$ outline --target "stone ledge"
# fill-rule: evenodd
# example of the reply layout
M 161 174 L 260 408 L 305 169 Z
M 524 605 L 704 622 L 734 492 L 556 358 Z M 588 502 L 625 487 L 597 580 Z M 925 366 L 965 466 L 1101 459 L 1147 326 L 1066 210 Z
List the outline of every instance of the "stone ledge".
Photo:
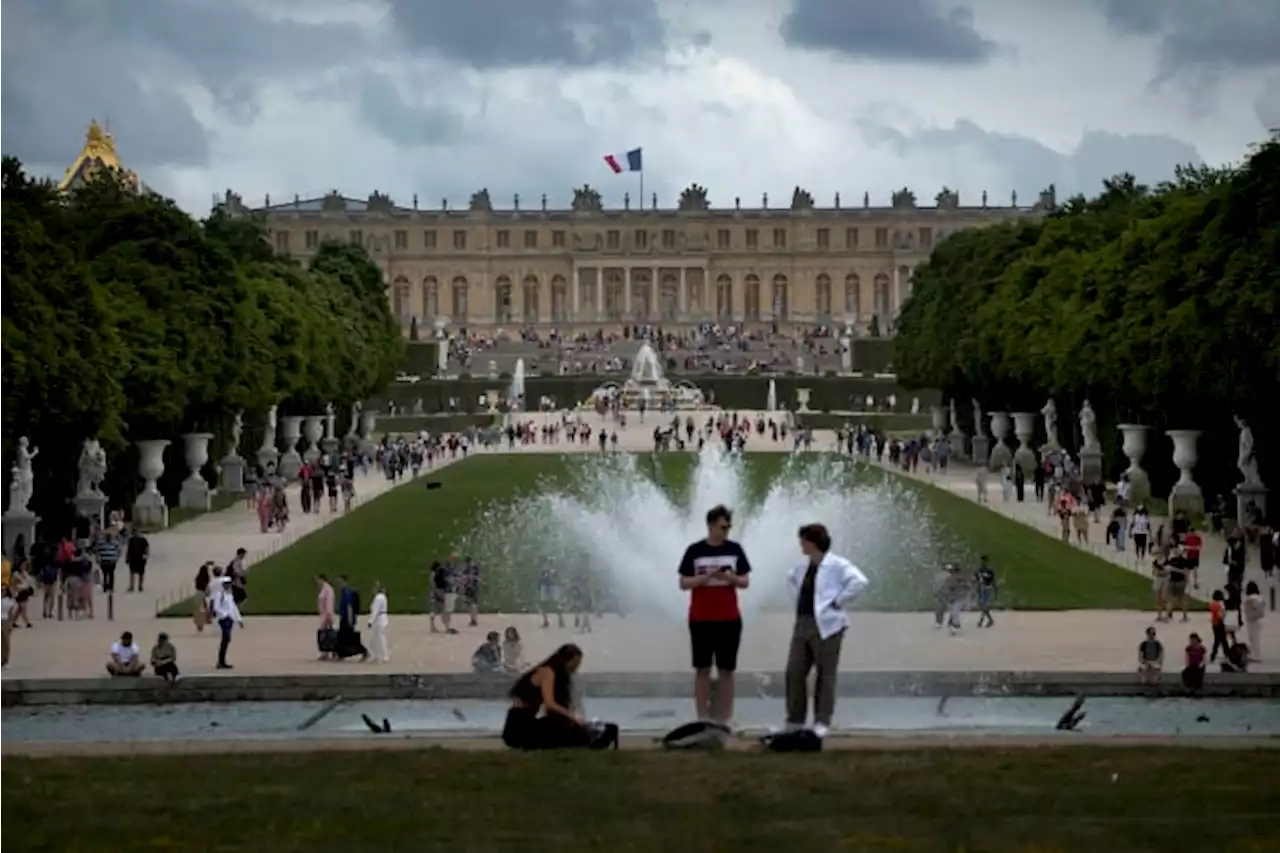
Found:
M 0 696 L 4 707 L 159 704 L 199 702 L 280 701 L 320 701 L 340 697 L 349 701 L 404 699 L 504 699 L 511 684 L 510 677 L 467 674 L 376 674 L 265 676 L 197 676 L 169 685 L 155 678 L 125 679 L 34 679 L 4 681 Z M 1135 674 L 1010 671 L 977 671 L 969 672 L 895 672 L 843 673 L 838 686 L 840 696 L 1069 696 L 1185 696 L 1176 674 L 1167 674 L 1157 689 L 1140 684 Z M 583 687 L 588 696 L 639 698 L 691 696 L 692 680 L 689 672 L 636 674 L 592 673 L 582 675 Z M 1230 675 L 1208 674 L 1201 695 L 1209 697 L 1280 698 L 1280 673 Z M 738 675 L 739 690 L 781 696 L 783 674 L 743 672 Z

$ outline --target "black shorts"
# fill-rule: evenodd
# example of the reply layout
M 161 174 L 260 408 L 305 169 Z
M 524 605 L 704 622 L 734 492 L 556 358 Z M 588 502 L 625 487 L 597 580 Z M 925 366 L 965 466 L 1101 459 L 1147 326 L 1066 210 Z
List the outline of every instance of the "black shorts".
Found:
M 145 574 L 146 566 L 146 560 L 139 560 L 141 561 L 129 562 L 129 570 L 131 575 L 142 576 Z
M 692 658 L 692 664 L 695 669 L 709 669 L 714 665 L 716 669 L 722 672 L 734 672 L 737 667 L 737 661 L 743 627 L 741 620 L 731 621 L 694 621 L 689 623 Z
M 100 564 L 100 568 L 102 577 L 102 588 L 103 592 L 110 592 L 114 590 L 116 568 L 117 564 L 113 562 L 105 562 Z

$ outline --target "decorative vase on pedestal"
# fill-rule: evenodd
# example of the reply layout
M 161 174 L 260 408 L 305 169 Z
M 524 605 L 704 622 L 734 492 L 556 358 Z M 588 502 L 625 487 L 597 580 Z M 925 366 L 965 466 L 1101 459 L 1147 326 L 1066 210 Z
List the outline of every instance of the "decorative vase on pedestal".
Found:
M 172 443 L 167 440 L 144 440 L 136 442 L 139 452 L 138 474 L 144 479 L 144 486 L 135 501 L 133 519 L 135 523 L 151 528 L 168 526 L 168 509 L 163 496 L 158 490 L 157 482 L 165 470 L 164 451 Z
M 809 402 L 811 398 L 811 388 L 796 388 L 797 411 L 802 412 L 809 412 Z
M 314 463 L 321 455 L 321 450 L 318 444 L 323 434 L 324 416 L 309 416 L 304 419 L 303 433 L 307 446 L 302 455 L 303 459 L 308 463 Z
M 994 471 L 998 471 L 1013 462 L 1013 453 L 1004 442 L 1009 430 L 1009 420 L 1007 412 L 995 411 L 990 413 L 990 427 L 993 441 L 988 460 L 988 467 Z
M 1129 492 L 1131 503 L 1148 501 L 1151 495 L 1150 481 L 1147 473 L 1141 466 L 1141 461 L 1147 447 L 1147 434 L 1150 427 L 1146 425 L 1134 424 L 1119 424 L 1118 428 L 1122 434 L 1122 451 L 1130 463 L 1124 473 L 1127 477 L 1130 488 Z
M 359 444 L 360 452 L 366 456 L 372 458 L 376 451 L 376 444 L 372 438 L 372 434 L 376 426 L 377 410 L 366 409 L 360 412 L 359 425 Z
M 331 455 L 336 452 L 340 444 L 336 430 L 336 413 L 332 404 L 329 404 L 326 408 L 326 413 L 324 423 L 324 436 L 321 441 L 320 445 L 324 452 Z
M 300 416 L 286 416 L 281 419 L 282 433 L 285 449 L 280 457 L 278 472 L 286 481 L 295 481 L 302 466 L 302 459 L 297 450 L 298 444 L 301 438 L 301 426 L 304 419 Z
M 189 472 L 182 484 L 179 496 L 179 507 L 206 512 L 212 510 L 212 491 L 201 472 L 209 457 L 208 449 L 209 443 L 215 436 L 211 433 L 189 433 L 182 436 L 184 447 L 184 456 Z
M 1013 455 L 1014 462 L 1021 468 L 1027 477 L 1031 477 L 1038 462 L 1036 454 L 1031 445 L 1035 432 L 1035 414 L 1028 412 L 1017 412 L 1013 414 L 1014 426 L 1014 432 L 1019 444 Z
M 1197 443 L 1201 430 L 1171 430 L 1166 432 L 1173 444 L 1172 460 L 1179 471 L 1179 478 L 1172 488 L 1169 497 L 1169 506 L 1171 513 L 1180 509 L 1192 514 L 1203 512 L 1203 493 L 1193 477 L 1193 471 L 1198 461 L 1198 450 Z
M 500 390 L 489 390 L 485 396 L 489 413 L 494 414 L 498 413 L 501 402 L 501 394 Z

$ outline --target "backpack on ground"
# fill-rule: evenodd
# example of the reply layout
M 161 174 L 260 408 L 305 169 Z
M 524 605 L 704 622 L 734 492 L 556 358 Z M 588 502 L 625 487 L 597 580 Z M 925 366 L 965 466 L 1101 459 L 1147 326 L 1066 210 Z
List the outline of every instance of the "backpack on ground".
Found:
M 727 727 L 716 723 L 699 721 L 680 726 L 666 734 L 660 741 L 663 748 L 671 750 L 715 750 L 723 748 L 731 735 L 731 730 Z
M 822 739 L 816 733 L 809 729 L 801 729 L 793 731 L 781 732 L 762 737 L 761 742 L 769 752 L 822 752 Z
M 620 732 L 618 725 L 611 723 L 594 723 L 589 728 L 589 734 L 590 738 L 588 746 L 590 750 L 606 750 L 610 749 L 617 750 L 619 746 Z

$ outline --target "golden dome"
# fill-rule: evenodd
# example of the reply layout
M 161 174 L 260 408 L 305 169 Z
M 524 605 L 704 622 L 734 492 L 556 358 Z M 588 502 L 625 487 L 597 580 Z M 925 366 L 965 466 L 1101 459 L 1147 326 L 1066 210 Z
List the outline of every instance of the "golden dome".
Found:
M 96 120 L 92 120 L 86 132 L 84 146 L 75 161 L 67 170 L 59 184 L 59 190 L 66 191 L 89 180 L 98 169 L 107 168 L 120 172 L 135 190 L 141 187 L 137 174 L 124 167 L 116 150 L 113 136 L 102 128 Z

